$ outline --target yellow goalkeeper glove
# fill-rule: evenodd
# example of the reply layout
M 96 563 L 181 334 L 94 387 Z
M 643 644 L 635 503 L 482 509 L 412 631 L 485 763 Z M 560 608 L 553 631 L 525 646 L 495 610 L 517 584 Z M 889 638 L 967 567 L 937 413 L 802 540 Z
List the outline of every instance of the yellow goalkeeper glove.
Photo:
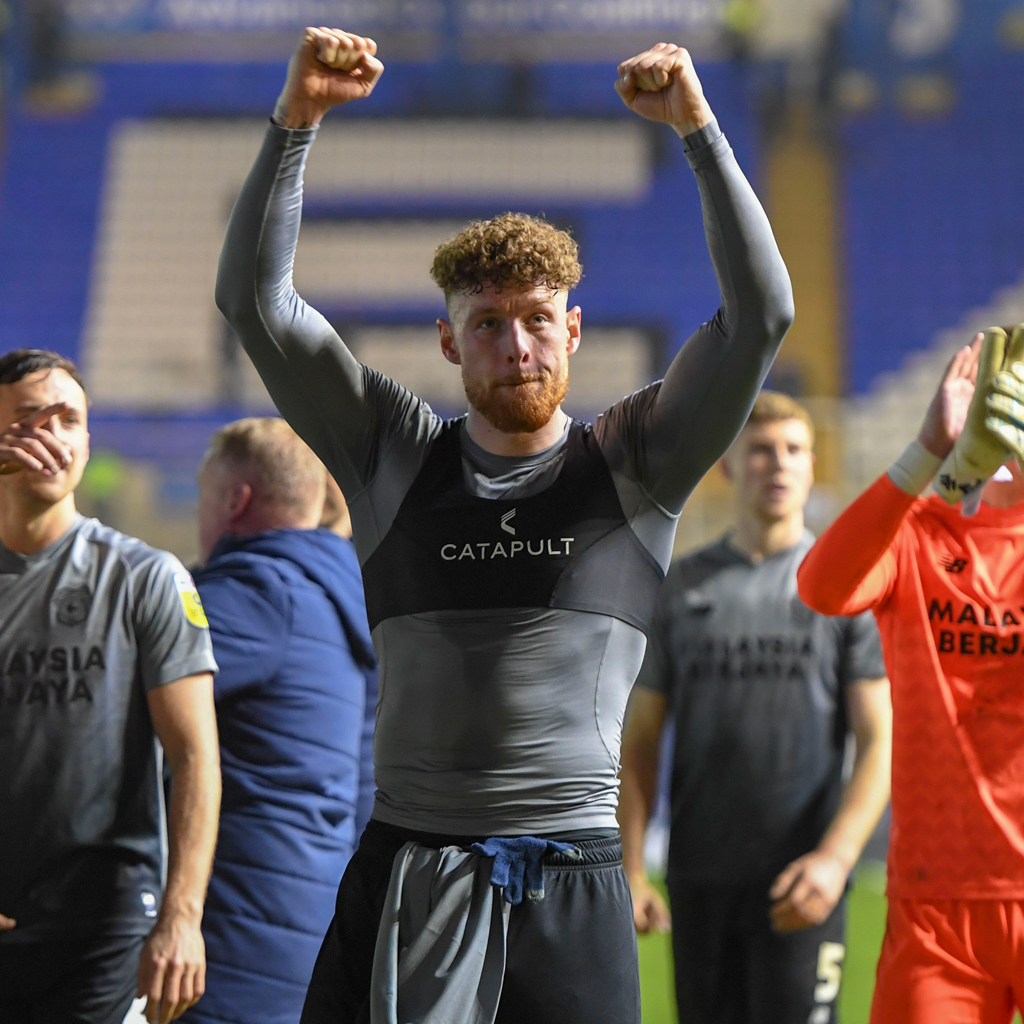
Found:
M 993 379 L 986 395 L 986 428 L 1002 442 L 1016 458 L 1024 471 L 1024 323 L 1014 329 L 1002 370 Z
M 997 435 L 986 428 L 986 422 L 989 412 L 986 402 L 996 376 L 1002 369 L 1005 356 L 1009 347 L 1006 333 L 1002 328 L 992 327 L 986 331 L 980 352 L 974 393 L 967 412 L 963 430 L 938 471 L 934 484 L 936 492 L 951 505 L 964 501 L 963 511 L 965 515 L 970 515 L 977 510 L 983 485 L 1013 455 Z M 1019 328 L 1014 331 L 1014 339 L 1024 341 L 1024 331 Z

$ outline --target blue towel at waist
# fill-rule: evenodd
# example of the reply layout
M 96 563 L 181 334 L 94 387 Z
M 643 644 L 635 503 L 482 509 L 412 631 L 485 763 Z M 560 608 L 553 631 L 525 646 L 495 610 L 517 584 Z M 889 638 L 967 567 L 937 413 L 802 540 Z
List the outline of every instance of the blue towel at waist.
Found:
M 504 898 L 511 906 L 522 903 L 525 882 L 525 895 L 530 901 L 538 902 L 544 899 L 543 863 L 546 856 L 557 853 L 577 860 L 581 855 L 573 845 L 529 836 L 512 838 L 491 837 L 481 843 L 474 843 L 469 847 L 470 851 L 485 857 L 493 858 L 491 885 L 504 889 Z

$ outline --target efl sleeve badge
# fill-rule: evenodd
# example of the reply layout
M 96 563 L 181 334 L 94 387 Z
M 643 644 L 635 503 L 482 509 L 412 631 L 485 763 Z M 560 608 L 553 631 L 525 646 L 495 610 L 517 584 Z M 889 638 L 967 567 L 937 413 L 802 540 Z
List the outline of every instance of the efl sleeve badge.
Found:
M 185 615 L 190 624 L 198 628 L 209 628 L 209 623 L 202 604 L 201 599 L 190 573 L 174 573 L 174 581 L 182 606 Z

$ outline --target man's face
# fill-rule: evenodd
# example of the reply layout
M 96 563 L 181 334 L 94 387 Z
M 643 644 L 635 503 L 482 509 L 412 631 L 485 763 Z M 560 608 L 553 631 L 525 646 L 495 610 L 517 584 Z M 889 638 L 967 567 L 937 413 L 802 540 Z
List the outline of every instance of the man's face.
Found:
M 234 511 L 232 486 L 233 480 L 222 464 L 208 462 L 200 469 L 197 479 L 199 490 L 199 498 L 197 514 L 200 548 L 204 562 L 209 557 L 220 538 L 227 532 Z
M 32 498 L 41 505 L 56 504 L 75 490 L 80 481 L 89 457 L 89 436 L 87 426 L 87 405 L 84 391 L 65 370 L 58 369 L 44 369 L 28 375 L 15 383 L 0 385 L 0 434 L 38 409 L 62 403 L 67 407 L 39 424 L 40 429 L 50 432 L 70 452 L 71 462 L 53 474 L 27 468 L 0 476 L 0 486 L 8 493 Z
M 563 401 L 568 383 L 568 357 L 577 350 L 580 338 L 580 307 L 567 308 L 567 293 L 540 286 L 525 288 L 510 285 L 499 290 L 489 283 L 478 293 L 459 293 L 448 300 L 449 321 L 438 320 L 442 351 L 448 360 L 460 366 L 468 402 L 496 428 L 506 433 L 535 432 L 547 423 Z
M 806 424 L 797 418 L 747 425 L 724 459 L 727 475 L 736 483 L 738 501 L 763 522 L 776 522 L 804 509 L 813 481 L 813 456 L 810 433 Z

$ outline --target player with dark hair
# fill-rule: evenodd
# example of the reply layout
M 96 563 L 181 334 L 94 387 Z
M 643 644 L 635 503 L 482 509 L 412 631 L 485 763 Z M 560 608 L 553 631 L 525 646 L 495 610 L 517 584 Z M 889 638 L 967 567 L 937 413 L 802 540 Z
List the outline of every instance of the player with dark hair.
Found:
M 892 714 L 877 628 L 870 615 L 832 618 L 812 613 L 797 597 L 797 569 L 814 540 L 803 521 L 813 479 L 813 424 L 806 409 L 787 395 L 766 391 L 759 395 L 747 424 L 721 463 L 735 487 L 736 525 L 725 537 L 674 562 L 660 593 L 645 660 L 632 694 L 624 732 L 619 816 L 637 931 L 668 928 L 668 910 L 647 877 L 643 856 L 644 831 L 654 801 L 661 733 L 667 720 L 675 724 L 668 876 L 679 1019 L 694 1024 L 827 1024 L 834 1019 L 845 948 L 844 895 L 848 877 L 888 800 Z M 847 740 L 856 740 L 856 754 L 848 784 L 843 777 Z
M 872 609 L 880 629 L 893 700 L 892 826 L 888 867 L 888 916 L 871 1013 L 873 1024 L 1007 1024 L 1024 1001 L 1024 720 L 1021 690 L 1024 669 L 1024 478 L 1011 454 L 1023 455 L 1024 330 L 1019 326 L 1008 346 L 1006 332 L 996 327 L 954 355 L 935 394 L 918 435 L 894 465 L 847 508 L 817 542 L 799 570 L 802 599 L 822 613 L 849 615 Z M 923 495 L 933 478 L 938 494 Z M 964 499 L 964 514 L 951 503 Z
M 147 1018 L 166 1022 L 180 1014 L 203 994 L 205 961 L 200 922 L 215 841 L 220 783 L 211 673 L 216 670 L 205 617 L 191 578 L 175 557 L 77 514 L 74 493 L 88 460 L 87 399 L 75 365 L 52 352 L 19 349 L 0 357 L 0 1019 L 6 1024 L 120 1024 L 136 993 L 147 996 Z M 169 761 L 174 785 L 165 832 L 160 748 Z
M 629 893 L 615 818 L 620 729 L 627 696 L 641 663 L 654 596 L 669 562 L 677 516 L 688 494 L 740 429 L 793 315 L 790 284 L 766 217 L 716 124 L 686 50 L 663 43 L 621 65 L 616 89 L 639 115 L 670 124 L 681 138 L 700 188 L 709 247 L 722 290 L 723 307 L 690 338 L 661 381 L 615 404 L 593 425 L 572 421 L 562 410 L 570 358 L 581 342 L 581 310 L 567 299 L 581 272 L 572 239 L 542 221 L 514 213 L 472 225 L 438 250 L 432 273 L 445 293 L 447 316 L 438 321 L 442 356 L 461 368 L 470 411 L 445 422 L 417 397 L 353 357 L 329 323 L 295 293 L 290 272 L 300 224 L 303 168 L 319 122 L 330 107 L 368 95 L 383 71 L 372 40 L 339 31 L 309 29 L 294 56 L 267 138 L 233 211 L 220 267 L 217 298 L 281 411 L 337 478 L 348 501 L 381 675 L 374 757 L 378 790 L 374 812 L 339 888 L 335 917 L 317 960 L 302 1019 L 307 1022 L 377 1019 L 628 1022 L 639 1020 L 639 981 Z

